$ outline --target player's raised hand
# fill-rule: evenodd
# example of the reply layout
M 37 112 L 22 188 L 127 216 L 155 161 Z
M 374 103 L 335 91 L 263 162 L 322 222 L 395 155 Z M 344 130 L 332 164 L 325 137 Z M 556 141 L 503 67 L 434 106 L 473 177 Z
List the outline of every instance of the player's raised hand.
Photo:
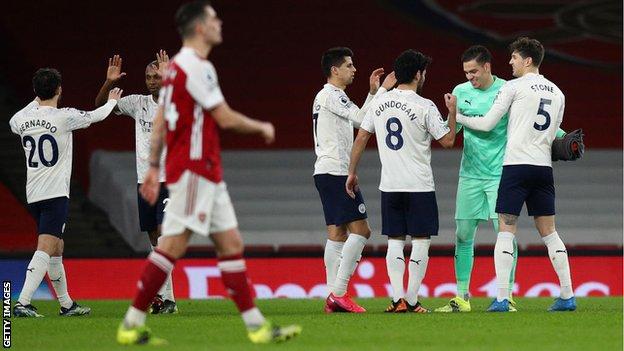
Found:
M 373 71 L 370 76 L 369 79 L 370 88 L 369 92 L 372 96 L 376 93 L 380 86 L 380 78 L 384 73 L 384 69 L 382 68 L 378 68 Z
M 119 88 L 115 88 L 109 91 L 108 100 L 118 100 L 121 98 L 123 91 L 123 90 Z
M 143 184 L 140 186 L 139 191 L 141 195 L 150 205 L 154 205 L 157 201 L 160 189 L 159 174 L 159 168 L 154 167 L 150 167 L 145 176 Z
M 268 122 L 262 122 L 261 131 L 260 133 L 266 144 L 270 144 L 274 142 L 275 138 L 275 129 L 272 123 Z
M 455 113 L 456 112 L 457 104 L 457 97 L 451 94 L 447 93 L 444 96 L 445 104 L 449 112 Z
M 355 192 L 360 190 L 359 189 L 358 178 L 356 174 L 349 174 L 347 180 L 345 184 L 345 188 L 347 193 L 351 198 L 355 199 Z
M 109 58 L 109 60 L 107 72 L 106 79 L 113 82 L 118 80 L 125 76 L 126 74 L 125 72 L 121 72 L 122 63 L 122 59 L 119 55 L 115 55 L 111 58 Z
M 166 51 L 161 49 L 160 51 L 156 53 L 157 65 L 157 70 L 159 74 L 162 78 L 164 78 L 169 62 L 169 57 Z
M 397 80 L 395 74 L 395 72 L 393 71 L 385 77 L 383 82 L 382 85 L 386 90 L 390 90 L 391 89 L 397 84 Z

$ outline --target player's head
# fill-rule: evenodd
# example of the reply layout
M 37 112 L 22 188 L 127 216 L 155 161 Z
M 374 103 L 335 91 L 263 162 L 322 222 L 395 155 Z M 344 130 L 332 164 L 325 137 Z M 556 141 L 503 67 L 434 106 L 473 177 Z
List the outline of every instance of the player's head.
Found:
M 61 85 L 62 79 L 60 72 L 58 70 L 51 68 L 41 68 L 36 71 L 34 75 L 32 80 L 34 93 L 40 100 L 50 100 L 56 96 L 60 96 L 62 91 Z
M 511 56 L 509 63 L 512 67 L 514 77 L 522 77 L 528 70 L 539 68 L 544 56 L 545 51 L 543 45 L 538 40 L 525 37 L 521 37 L 509 45 L 509 49 Z
M 162 85 L 162 78 L 158 71 L 158 63 L 155 59 L 147 65 L 145 71 L 145 80 L 146 86 L 151 95 L 158 96 L 158 94 Z
M 417 92 L 421 93 L 425 80 L 427 66 L 431 63 L 432 59 L 417 51 L 410 49 L 400 54 L 394 62 L 394 70 L 398 85 L 399 84 L 408 84 L 417 83 Z
M 220 44 L 222 41 L 221 28 L 222 22 L 217 16 L 216 12 L 209 1 L 194 1 L 183 4 L 177 11 L 175 17 L 175 24 L 180 35 L 183 40 L 199 38 L 206 44 L 212 46 Z
M 474 88 L 480 89 L 490 83 L 492 78 L 491 73 L 491 66 L 492 56 L 488 49 L 481 45 L 474 45 L 467 49 L 462 55 L 461 60 L 462 58 L 463 69 L 467 80 L 471 83 Z
M 346 47 L 336 47 L 327 50 L 322 56 L 321 62 L 321 66 L 324 74 L 328 80 L 331 79 L 337 80 L 342 85 L 347 86 L 353 82 L 356 69 L 353 63 L 353 54 L 352 50 Z

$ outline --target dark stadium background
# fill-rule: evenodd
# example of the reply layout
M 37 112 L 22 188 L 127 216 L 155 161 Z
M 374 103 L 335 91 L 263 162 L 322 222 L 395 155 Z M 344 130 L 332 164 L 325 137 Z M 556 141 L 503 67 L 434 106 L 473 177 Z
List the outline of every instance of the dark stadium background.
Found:
M 347 45 L 355 51 L 356 80 L 347 93 L 360 103 L 368 90 L 368 75 L 374 68 L 383 67 L 390 73 L 393 59 L 404 49 L 415 48 L 434 58 L 428 71 L 424 95 L 443 107 L 443 95 L 464 79 L 459 58 L 463 50 L 473 43 L 486 44 L 494 55 L 493 71 L 501 78 L 511 79 L 506 45 L 519 34 L 531 35 L 543 41 L 548 51 L 541 71 L 566 93 L 566 113 L 562 129 L 584 128 L 588 150 L 622 151 L 622 4 L 616 1 L 584 2 L 557 1 L 518 7 L 523 1 L 415 1 L 403 0 L 371 1 L 213 1 L 223 22 L 224 43 L 211 53 L 210 58 L 217 68 L 222 89 L 230 105 L 251 116 L 273 122 L 277 129 L 277 143 L 266 147 L 258 139 L 222 133 L 223 150 L 312 150 L 310 102 L 324 82 L 319 65 L 321 52 L 332 46 Z M 181 1 L 156 2 L 152 1 L 43 1 L 3 2 L 0 14 L 0 92 L 4 123 L 0 124 L 1 161 L 0 184 L 0 257 L 22 260 L 29 258 L 36 243 L 34 224 L 25 210 L 24 157 L 18 138 L 10 133 L 7 122 L 12 114 L 32 99 L 31 76 L 38 67 L 55 67 L 63 73 L 63 106 L 94 109 L 93 101 L 104 78 L 109 56 L 120 54 L 124 60 L 123 71 L 128 73 L 122 84 L 125 94 L 144 93 L 143 70 L 158 49 L 166 49 L 171 56 L 179 50 L 180 43 L 173 24 L 173 14 Z M 86 198 L 90 180 L 89 161 L 94 150 L 129 151 L 134 150 L 134 122 L 128 118 L 111 117 L 105 121 L 74 134 L 74 163 L 71 219 L 76 223 L 89 222 L 67 236 L 66 257 L 141 257 L 145 254 L 133 252 L 109 224 L 105 214 Z M 577 249 L 578 254 L 621 256 L 621 241 Z M 268 256 L 319 255 L 302 249 L 287 253 L 269 251 Z M 613 188 L 621 196 L 621 166 L 619 181 Z M 452 249 L 444 246 L 439 252 L 450 256 Z M 534 249 L 526 254 L 542 255 L 544 250 Z

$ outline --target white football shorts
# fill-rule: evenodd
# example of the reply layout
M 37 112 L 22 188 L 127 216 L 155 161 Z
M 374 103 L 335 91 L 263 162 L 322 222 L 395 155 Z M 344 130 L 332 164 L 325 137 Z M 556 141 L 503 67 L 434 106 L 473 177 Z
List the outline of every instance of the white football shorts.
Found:
M 215 183 L 187 170 L 176 183 L 168 185 L 169 195 L 169 201 L 165 209 L 164 219 L 162 225 L 162 236 L 181 234 L 187 228 L 194 232 L 204 236 L 213 233 L 226 231 L 238 227 L 236 216 L 225 182 Z

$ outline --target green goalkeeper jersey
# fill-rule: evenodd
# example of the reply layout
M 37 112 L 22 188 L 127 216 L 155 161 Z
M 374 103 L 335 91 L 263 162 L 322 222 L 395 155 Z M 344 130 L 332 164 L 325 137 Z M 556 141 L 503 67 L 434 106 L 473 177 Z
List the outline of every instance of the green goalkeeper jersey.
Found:
M 502 173 L 502 167 L 507 138 L 508 114 L 505 114 L 494 128 L 487 132 L 464 128 L 464 144 L 460 169 L 460 177 L 480 179 L 499 179 Z M 458 85 L 454 88 L 452 94 L 456 96 L 458 111 L 466 116 L 478 118 L 484 116 L 490 109 L 500 89 L 506 81 L 493 75 L 494 82 L 487 90 L 474 89 L 469 81 Z M 560 128 L 556 136 L 561 137 L 567 134 Z M 458 131 L 463 127 L 458 123 Z
M 483 179 L 499 179 L 502 172 L 502 167 L 507 138 L 508 114 L 505 114 L 496 126 L 490 131 L 486 132 L 463 128 L 464 142 L 460 171 L 460 177 Z M 504 85 L 506 81 L 493 75 L 494 82 L 487 90 L 474 89 L 469 81 L 458 85 L 454 88 L 452 94 L 456 96 L 458 111 L 466 116 L 478 118 L 484 116 L 490 109 L 500 88 Z

